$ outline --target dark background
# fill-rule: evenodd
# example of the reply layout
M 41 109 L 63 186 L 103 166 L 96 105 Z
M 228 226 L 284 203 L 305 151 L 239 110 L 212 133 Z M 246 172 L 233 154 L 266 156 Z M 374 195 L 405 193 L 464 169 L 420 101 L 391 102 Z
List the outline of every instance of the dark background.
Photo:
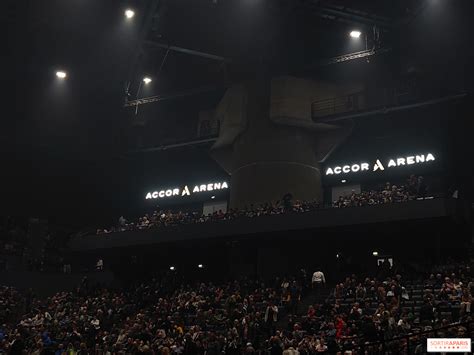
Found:
M 6 40 L 1 46 L 8 62 L 2 67 L 2 81 L 6 93 L 0 123 L 1 194 L 3 215 L 20 215 L 53 216 L 58 222 L 80 226 L 85 220 L 98 222 L 114 219 L 134 204 L 137 191 L 153 181 L 173 180 L 190 172 L 197 177 L 220 174 L 203 151 L 177 151 L 174 156 L 129 154 L 136 149 L 135 119 L 146 121 L 147 145 L 154 146 L 171 137 L 188 138 L 192 133 L 197 110 L 215 106 L 220 94 L 215 92 L 204 98 L 172 101 L 164 106 L 152 104 L 137 116 L 133 109 L 124 109 L 124 83 L 132 77 L 135 86 L 141 76 L 131 70 L 143 16 L 140 12 L 148 1 L 90 0 L 7 1 L 1 18 L 6 28 Z M 255 63 L 265 63 L 274 74 L 298 73 L 305 65 L 335 55 L 362 49 L 347 40 L 347 32 L 354 25 L 325 21 L 314 17 L 300 5 L 305 1 L 271 1 L 272 10 L 267 10 L 268 3 L 248 0 L 220 2 L 181 0 L 169 3 L 157 26 L 163 37 L 174 44 L 234 58 L 234 63 L 227 72 L 209 61 L 180 54 L 170 55 L 158 79 L 142 95 L 172 92 L 207 85 L 220 85 L 245 79 Z M 392 53 L 376 59 L 335 65 L 303 73 L 309 77 L 343 81 L 355 79 L 385 84 L 412 69 L 429 81 L 436 90 L 453 92 L 464 91 L 472 94 L 473 24 L 473 1 L 425 1 L 425 8 L 412 20 L 385 34 L 384 39 L 393 49 Z M 471 159 L 472 109 L 467 105 L 438 117 L 442 133 L 450 137 L 449 151 L 456 151 L 454 166 L 464 163 L 465 169 L 452 173 L 468 182 L 472 169 Z M 402 17 L 421 1 L 355 1 L 354 6 L 395 18 Z M 155 73 L 165 53 L 158 51 L 142 60 L 138 71 Z M 124 22 L 123 11 L 128 5 L 136 9 L 137 15 L 131 23 Z M 67 70 L 69 79 L 59 84 L 53 73 L 60 68 Z M 413 134 L 412 125 L 404 120 L 404 129 Z M 363 129 L 369 135 L 381 134 Z

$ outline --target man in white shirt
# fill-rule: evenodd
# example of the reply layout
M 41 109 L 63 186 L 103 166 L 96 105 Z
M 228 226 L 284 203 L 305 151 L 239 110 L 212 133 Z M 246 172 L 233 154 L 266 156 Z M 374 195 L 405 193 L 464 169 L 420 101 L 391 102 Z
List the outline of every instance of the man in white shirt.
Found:
M 313 273 L 312 279 L 313 289 L 315 286 L 315 284 L 324 285 L 325 283 L 325 277 L 323 272 L 321 271 L 317 271 Z
M 321 290 L 325 284 L 326 280 L 325 279 L 324 273 L 319 269 L 321 268 L 317 268 L 317 271 L 314 272 L 312 278 L 312 287 L 315 291 L 316 295 L 316 301 L 320 301 L 319 299 Z

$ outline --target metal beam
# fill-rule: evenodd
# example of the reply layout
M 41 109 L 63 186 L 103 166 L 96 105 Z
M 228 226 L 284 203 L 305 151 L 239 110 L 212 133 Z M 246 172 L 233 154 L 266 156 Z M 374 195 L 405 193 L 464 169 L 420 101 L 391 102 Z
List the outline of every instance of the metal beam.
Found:
M 350 119 L 354 119 L 372 116 L 377 115 L 385 115 L 392 112 L 396 112 L 410 109 L 424 107 L 446 102 L 467 97 L 467 93 L 462 93 L 454 95 L 418 102 L 412 104 L 408 104 L 386 107 L 379 108 L 366 111 L 362 112 L 345 114 L 332 116 L 330 117 L 313 119 L 313 121 L 317 121 L 319 123 L 330 123 Z
M 165 145 L 157 147 L 148 148 L 132 151 L 131 154 L 142 153 L 146 153 L 160 151 L 191 146 L 199 145 L 204 144 L 213 143 L 218 140 L 216 139 L 218 138 L 210 138 L 206 139 L 196 140 L 186 142 L 173 144 Z
M 173 46 L 168 44 L 157 42 L 149 40 L 145 40 L 144 43 L 145 44 L 152 47 L 157 47 L 167 49 L 171 51 L 173 51 L 191 55 L 202 57 L 213 60 L 224 62 L 228 62 L 232 61 L 228 58 L 195 50 L 176 46 Z
M 350 61 L 359 59 L 368 58 L 375 56 L 384 54 L 389 52 L 393 49 L 389 48 L 381 48 L 377 49 L 364 50 L 357 52 L 349 53 L 334 57 L 330 58 L 323 59 L 315 63 L 309 65 L 303 68 L 298 72 L 300 73 L 313 70 L 317 68 Z
M 132 107 L 143 104 L 156 102 L 168 100 L 183 97 L 190 96 L 202 93 L 210 92 L 216 90 L 222 89 L 226 89 L 230 85 L 224 85 L 220 86 L 208 86 L 194 89 L 175 93 L 173 94 L 158 95 L 147 97 L 142 98 L 135 100 L 127 101 L 124 105 L 124 107 Z
M 138 105 L 163 101 L 182 97 L 191 96 L 202 93 L 210 92 L 215 90 L 228 88 L 231 85 L 224 85 L 220 86 L 208 86 L 190 90 L 179 92 L 172 94 L 158 95 L 146 97 L 135 100 L 126 101 L 123 107 L 133 107 Z M 366 58 L 386 53 L 392 50 L 390 48 L 383 48 L 375 50 L 369 50 L 351 53 L 323 60 L 304 69 L 309 70 L 313 68 L 335 64 L 357 59 Z
M 319 13 L 323 17 L 328 18 L 332 18 L 335 20 L 342 20 L 346 22 L 349 21 L 355 23 L 367 25 L 371 26 L 376 25 L 382 28 L 390 28 L 394 26 L 388 19 L 375 15 L 373 15 L 341 6 L 338 7 L 329 5 L 315 1 L 310 1 L 314 5 L 312 9 Z
M 316 65 L 323 66 L 340 63 L 353 60 L 370 57 L 390 52 L 392 48 L 381 48 L 379 49 L 373 49 L 356 52 L 350 53 L 335 57 L 327 59 L 321 61 Z
M 156 13 L 160 4 L 160 0 L 150 0 L 149 6 L 146 7 L 145 12 L 146 13 L 143 25 L 139 33 L 137 40 L 137 44 L 133 53 L 133 55 L 129 65 L 128 84 L 132 81 L 134 76 L 134 72 L 136 69 L 137 63 L 141 53 L 141 49 L 143 42 L 147 35 L 151 26 L 152 20 Z

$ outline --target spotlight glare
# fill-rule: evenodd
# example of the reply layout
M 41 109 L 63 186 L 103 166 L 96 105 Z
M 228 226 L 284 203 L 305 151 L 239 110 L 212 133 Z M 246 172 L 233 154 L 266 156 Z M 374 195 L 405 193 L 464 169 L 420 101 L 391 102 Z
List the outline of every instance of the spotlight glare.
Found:
M 145 84 L 149 84 L 152 80 L 152 79 L 148 77 L 144 77 L 143 80 L 143 81 Z
M 216 196 L 214 194 L 212 197 L 211 195 L 211 199 L 215 199 Z
M 173 270 L 174 272 L 175 268 L 174 266 L 170 266 L 170 268 L 169 268 L 172 272 Z
M 344 179 L 340 181 L 343 183 L 346 183 L 346 180 Z
M 198 264 L 198 268 L 202 269 L 203 268 L 203 264 Z
M 353 38 L 359 38 L 361 35 L 361 31 L 355 30 L 354 30 L 350 32 L 350 36 Z
M 373 251 L 372 254 L 374 256 L 378 256 L 378 252 L 377 251 Z
M 125 15 L 127 19 L 130 19 L 134 17 L 135 13 L 133 10 L 129 9 L 128 8 L 125 12 Z
M 65 79 L 67 75 L 66 72 L 62 71 L 57 71 L 56 74 L 57 77 L 61 79 Z

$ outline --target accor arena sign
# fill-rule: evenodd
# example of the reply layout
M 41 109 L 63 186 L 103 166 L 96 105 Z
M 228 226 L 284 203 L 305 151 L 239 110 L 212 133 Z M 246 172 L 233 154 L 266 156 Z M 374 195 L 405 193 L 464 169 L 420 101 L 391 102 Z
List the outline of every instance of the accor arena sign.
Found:
M 209 192 L 221 190 L 228 189 L 229 187 L 227 182 L 223 181 L 224 182 L 219 182 L 203 184 L 199 185 L 190 185 L 192 186 L 185 185 L 182 187 L 178 187 L 167 189 L 158 190 L 146 193 L 145 200 L 153 199 L 159 199 L 173 197 L 173 196 L 182 197 L 204 192 Z
M 384 171 L 385 170 L 399 167 L 424 164 L 435 161 L 435 156 L 431 153 L 412 155 L 403 157 L 391 158 L 384 160 L 380 159 L 376 159 L 372 162 L 362 162 L 329 167 L 325 168 L 325 175 L 327 176 L 345 174 L 351 173 Z

